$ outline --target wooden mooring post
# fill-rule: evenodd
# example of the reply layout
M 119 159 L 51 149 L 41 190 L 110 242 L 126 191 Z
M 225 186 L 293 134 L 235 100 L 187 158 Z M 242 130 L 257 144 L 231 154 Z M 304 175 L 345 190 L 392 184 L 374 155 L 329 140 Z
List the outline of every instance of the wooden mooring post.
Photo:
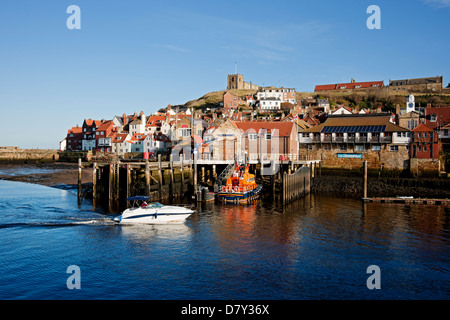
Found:
M 78 198 L 78 202 L 80 202 L 83 196 L 82 191 L 82 161 L 80 157 L 78 160 L 78 194 L 77 192 Z
M 367 199 L 367 188 L 368 170 L 368 164 L 366 159 L 363 163 L 363 195 L 363 199 Z

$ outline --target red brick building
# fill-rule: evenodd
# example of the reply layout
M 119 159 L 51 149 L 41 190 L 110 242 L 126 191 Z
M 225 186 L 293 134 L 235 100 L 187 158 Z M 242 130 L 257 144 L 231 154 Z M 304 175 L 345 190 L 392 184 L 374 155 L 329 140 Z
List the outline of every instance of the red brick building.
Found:
M 424 124 L 421 124 L 415 128 L 411 132 L 411 157 L 419 159 L 438 159 L 439 155 L 439 141 L 438 134 Z
M 234 95 L 227 91 L 224 95 L 223 98 L 223 104 L 224 108 L 227 108 L 238 109 L 240 105 L 246 105 L 246 101 L 245 103 L 240 97 Z
M 112 152 L 112 141 L 114 137 L 117 133 L 117 129 L 112 121 L 106 121 L 101 124 L 101 125 L 95 132 L 96 147 L 95 150 L 97 152 Z
M 83 136 L 82 127 L 75 126 L 70 129 L 69 129 L 67 134 L 66 141 L 67 145 L 66 146 L 66 150 L 71 151 L 78 151 L 82 150 L 82 142 Z

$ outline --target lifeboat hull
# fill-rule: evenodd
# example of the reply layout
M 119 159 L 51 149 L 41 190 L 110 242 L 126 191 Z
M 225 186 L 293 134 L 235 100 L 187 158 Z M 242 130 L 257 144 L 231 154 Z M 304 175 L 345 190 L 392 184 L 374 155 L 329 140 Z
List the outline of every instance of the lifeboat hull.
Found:
M 259 198 L 262 188 L 262 186 L 258 186 L 254 189 L 249 191 L 243 192 L 219 192 L 217 195 L 218 199 L 221 201 L 229 203 L 249 203 Z

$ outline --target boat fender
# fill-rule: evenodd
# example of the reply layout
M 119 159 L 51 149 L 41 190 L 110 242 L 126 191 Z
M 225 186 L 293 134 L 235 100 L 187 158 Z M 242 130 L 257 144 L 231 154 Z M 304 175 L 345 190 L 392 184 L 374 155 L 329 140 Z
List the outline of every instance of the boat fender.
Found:
M 157 219 L 158 213 L 156 210 L 155 215 L 155 219 Z
M 234 191 L 237 192 L 239 192 L 239 187 L 235 186 L 237 187 L 234 187 Z
M 225 192 L 226 188 L 225 186 L 222 186 L 221 189 L 222 192 Z

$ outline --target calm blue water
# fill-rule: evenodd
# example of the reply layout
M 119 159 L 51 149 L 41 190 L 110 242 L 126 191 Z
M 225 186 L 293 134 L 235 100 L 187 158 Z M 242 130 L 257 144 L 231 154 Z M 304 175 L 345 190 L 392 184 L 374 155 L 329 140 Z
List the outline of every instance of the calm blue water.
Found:
M 69 191 L 17 182 L 0 181 L 0 299 L 283 299 L 450 299 L 450 258 L 450 209 L 438 206 L 366 205 L 365 209 L 360 201 L 326 196 L 310 196 L 289 206 L 284 212 L 267 201 L 248 207 L 237 206 L 209 205 L 202 207 L 183 226 L 120 226 L 111 222 L 115 215 L 94 211 L 88 201 L 78 207 L 76 195 Z M 369 265 L 379 265 L 381 272 L 381 290 L 369 290 L 366 285 L 367 276 L 366 270 Z M 81 271 L 81 290 L 69 290 L 65 284 L 69 275 L 66 271 L 69 265 L 78 265 Z

